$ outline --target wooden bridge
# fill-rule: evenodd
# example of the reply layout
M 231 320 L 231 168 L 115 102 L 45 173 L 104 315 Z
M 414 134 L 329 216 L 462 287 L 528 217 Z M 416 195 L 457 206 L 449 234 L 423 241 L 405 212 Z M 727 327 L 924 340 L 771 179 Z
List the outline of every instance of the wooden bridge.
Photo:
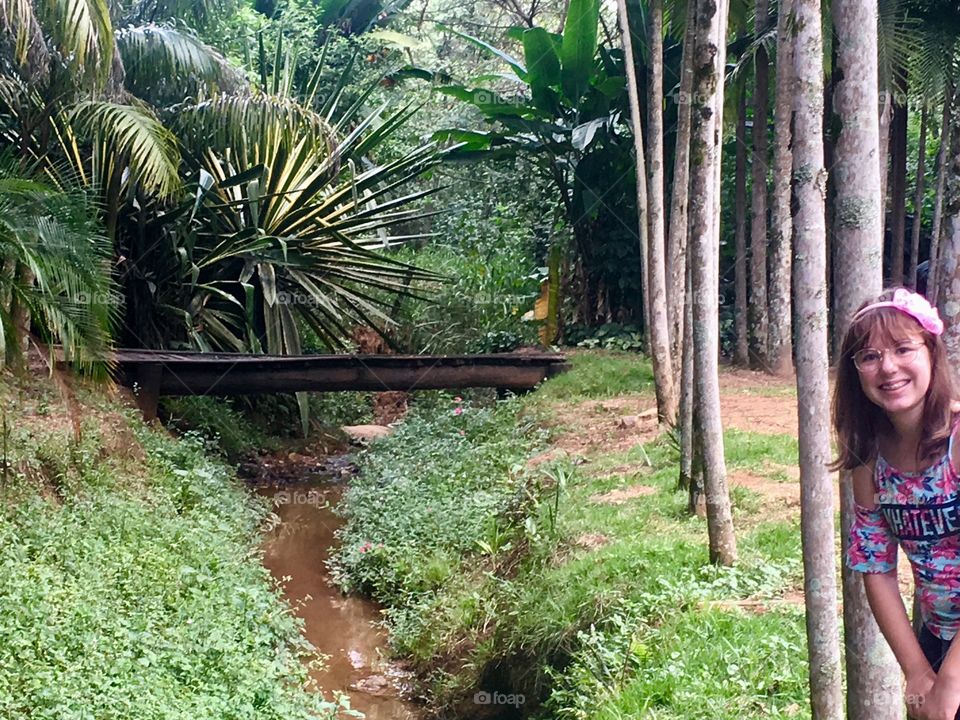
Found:
M 119 382 L 135 389 L 140 407 L 147 419 L 155 418 L 159 396 L 188 395 L 229 395 L 309 391 L 409 391 L 421 389 L 458 389 L 470 387 L 493 387 L 505 390 L 520 391 L 532 389 L 544 380 L 568 369 L 565 356 L 559 353 L 529 352 L 470 355 L 316 355 L 284 356 L 139 350 L 116 350 L 113 355 Z

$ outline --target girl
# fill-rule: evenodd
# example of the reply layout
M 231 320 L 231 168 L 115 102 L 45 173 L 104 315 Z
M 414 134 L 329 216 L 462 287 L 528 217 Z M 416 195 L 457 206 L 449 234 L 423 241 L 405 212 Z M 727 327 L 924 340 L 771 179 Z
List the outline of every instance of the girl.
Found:
M 960 441 L 956 441 L 958 406 L 942 338 L 943 325 L 936 310 L 922 296 L 900 287 L 883 293 L 876 301 L 864 304 L 853 317 L 842 346 L 833 401 L 833 419 L 840 454 L 833 467 L 852 471 L 856 511 L 845 561 L 852 570 L 862 573 L 866 594 L 877 622 L 905 674 L 908 714 L 920 720 L 960 720 L 960 651 L 949 647 L 960 626 Z M 909 558 L 917 588 L 922 625 L 919 637 L 915 636 L 899 592 L 896 556 L 898 543 Z

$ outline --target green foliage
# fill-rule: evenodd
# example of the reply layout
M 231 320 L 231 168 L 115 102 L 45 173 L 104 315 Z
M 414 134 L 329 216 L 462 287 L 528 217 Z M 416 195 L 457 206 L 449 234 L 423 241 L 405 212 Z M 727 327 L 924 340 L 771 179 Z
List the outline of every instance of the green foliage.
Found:
M 267 435 L 259 424 L 252 422 L 249 416 L 228 399 L 209 396 L 186 396 L 188 397 L 164 398 L 162 402 L 162 412 L 165 424 L 182 432 L 191 432 L 203 438 L 207 448 L 223 455 L 226 459 L 235 462 L 263 450 L 273 449 L 276 445 L 275 437 Z M 298 418 L 293 426 L 299 423 Z
M 101 358 L 108 345 L 116 311 L 117 299 L 105 267 L 110 250 L 98 226 L 90 220 L 92 208 L 88 198 L 80 193 L 62 191 L 40 179 L 31 178 L 8 154 L 0 157 L 0 366 L 19 351 L 12 310 L 25 309 L 33 319 L 35 331 L 48 340 L 61 343 L 68 358 L 86 366 Z
M 589 349 L 614 350 L 624 352 L 640 352 L 646 347 L 641 331 L 635 326 L 616 323 L 609 323 L 596 328 L 581 326 L 574 326 L 566 330 L 566 341 L 568 345 Z
M 146 460 L 132 471 L 118 467 L 119 457 L 104 457 L 96 424 L 86 422 L 81 443 L 55 433 L 18 432 L 11 440 L 16 469 L 0 490 L 0 632 L 0 715 L 11 720 L 44 719 L 57 720 L 151 718 L 332 718 L 338 706 L 307 690 L 307 661 L 317 660 L 300 634 L 300 623 L 283 603 L 258 557 L 257 529 L 269 509 L 234 482 L 228 469 L 206 457 L 202 444 L 190 436 L 178 441 L 136 425 L 133 431 Z M 38 493 L 37 476 L 55 489 L 45 497 Z
M 335 561 L 335 575 L 344 587 L 364 590 L 382 602 L 401 607 L 411 603 L 418 595 L 435 590 L 459 563 L 460 556 L 474 551 L 478 538 L 489 538 L 491 518 L 505 511 L 516 494 L 522 492 L 521 463 L 539 437 L 530 421 L 519 421 L 517 400 L 482 408 L 453 397 L 445 410 L 427 416 L 416 408 L 392 436 L 377 441 L 361 459 L 361 476 L 345 495 L 342 507 L 347 521 L 341 533 L 342 544 Z
M 445 407 L 432 417 L 421 411 L 401 435 L 373 445 L 365 457 L 358 486 L 344 497 L 345 543 L 335 562 L 345 584 L 370 590 L 385 603 L 393 644 L 427 674 L 435 702 L 452 705 L 478 689 L 526 695 L 525 713 L 533 717 L 566 718 L 660 717 L 668 718 L 721 717 L 788 716 L 804 712 L 807 688 L 802 608 L 786 605 L 777 597 L 802 579 L 797 521 L 760 522 L 763 508 L 758 495 L 742 492 L 738 497 L 741 561 L 734 569 L 709 565 L 704 520 L 687 515 L 685 494 L 676 490 L 676 453 L 668 441 L 654 442 L 621 452 L 592 454 L 583 465 L 560 459 L 520 470 L 530 408 L 549 413 L 551 386 L 557 377 L 534 396 L 489 416 L 498 423 L 479 434 L 467 406 L 459 415 Z M 729 438 L 728 459 L 732 466 L 754 467 L 768 455 L 777 462 L 796 450 L 794 439 L 742 433 Z M 608 395 L 589 377 L 591 356 L 614 367 L 610 375 L 646 366 L 634 357 L 587 353 L 575 355 L 567 395 L 610 397 L 623 389 L 610 386 Z M 597 501 L 598 496 L 639 483 L 650 490 L 619 505 Z M 470 436 L 469 453 L 458 444 L 459 428 Z M 752 615 L 748 608 L 767 605 L 781 609 Z
M 573 367 L 571 371 L 557 376 L 547 381 L 533 399 L 536 403 L 556 400 L 570 400 L 605 397 L 644 392 L 652 392 L 653 386 L 652 367 L 647 359 L 636 355 L 612 351 L 568 352 L 568 359 Z

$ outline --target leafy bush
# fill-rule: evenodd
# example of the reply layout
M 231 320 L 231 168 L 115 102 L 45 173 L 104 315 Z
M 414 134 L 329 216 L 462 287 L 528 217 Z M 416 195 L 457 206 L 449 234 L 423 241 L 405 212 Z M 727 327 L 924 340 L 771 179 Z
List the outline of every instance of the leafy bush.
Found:
M 643 336 L 639 329 L 632 325 L 622 325 L 618 323 L 608 323 L 597 328 L 593 328 L 580 325 L 572 327 L 566 330 L 566 343 L 580 348 L 614 350 L 625 352 L 639 352 L 643 351 L 645 344 Z
M 417 408 L 392 436 L 378 441 L 361 459 L 361 474 L 345 495 L 340 508 L 347 520 L 340 534 L 342 543 L 334 559 L 334 575 L 345 588 L 365 590 L 378 600 L 394 605 L 408 604 L 419 594 L 436 590 L 457 567 L 461 558 L 480 549 L 479 541 L 488 536 L 491 520 L 507 510 L 523 482 L 520 476 L 524 459 L 541 436 L 530 422 L 519 418 L 520 402 L 507 400 L 490 407 L 479 407 L 454 398 L 443 413 L 429 413 Z

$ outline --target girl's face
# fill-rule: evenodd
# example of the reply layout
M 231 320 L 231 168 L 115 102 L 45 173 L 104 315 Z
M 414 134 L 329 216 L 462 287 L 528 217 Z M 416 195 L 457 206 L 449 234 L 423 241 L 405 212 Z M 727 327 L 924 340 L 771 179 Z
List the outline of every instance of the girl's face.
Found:
M 931 355 L 919 328 L 915 330 L 888 332 L 878 328 L 871 334 L 865 346 L 856 355 L 861 386 L 868 399 L 885 411 L 889 418 L 899 417 L 906 420 L 915 419 L 919 423 L 932 374 Z

